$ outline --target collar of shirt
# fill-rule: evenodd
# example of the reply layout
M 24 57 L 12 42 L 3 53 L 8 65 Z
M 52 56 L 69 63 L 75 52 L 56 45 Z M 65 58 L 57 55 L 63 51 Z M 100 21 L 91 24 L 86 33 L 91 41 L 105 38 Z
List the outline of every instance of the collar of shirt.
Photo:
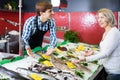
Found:
M 45 31 L 48 30 L 49 19 L 48 21 L 47 19 L 47 21 L 43 23 L 40 18 L 40 16 L 38 16 L 38 21 L 37 19 L 38 23 L 38 26 L 39 30 Z

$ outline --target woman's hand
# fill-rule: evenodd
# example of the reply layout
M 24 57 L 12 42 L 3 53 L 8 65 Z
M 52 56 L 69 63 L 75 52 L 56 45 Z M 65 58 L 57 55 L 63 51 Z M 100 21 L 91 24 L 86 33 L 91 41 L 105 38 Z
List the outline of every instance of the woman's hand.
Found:
M 54 48 L 49 48 L 45 54 L 46 55 L 50 55 L 54 52 Z
M 26 48 L 27 54 L 31 57 L 35 58 L 35 57 L 32 52 L 31 48 Z
M 85 51 L 83 54 L 84 56 L 88 56 L 93 55 L 94 51 L 92 50 L 87 50 L 89 51 Z

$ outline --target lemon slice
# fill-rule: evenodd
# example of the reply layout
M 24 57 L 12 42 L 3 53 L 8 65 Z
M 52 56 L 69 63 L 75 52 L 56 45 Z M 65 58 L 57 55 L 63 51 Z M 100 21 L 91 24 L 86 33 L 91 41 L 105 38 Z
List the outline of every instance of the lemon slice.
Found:
M 59 54 L 60 54 L 64 51 L 57 49 L 59 48 L 55 48 L 55 51 Z
M 33 73 L 29 75 L 33 80 L 42 80 L 42 77 L 37 74 Z
M 76 67 L 73 63 L 69 62 L 66 62 L 67 66 L 72 69 L 72 68 L 76 68 Z
M 52 63 L 46 60 L 46 61 L 41 62 L 46 66 L 54 66 Z
M 50 60 L 50 56 L 44 55 L 46 54 L 41 54 L 42 57 L 46 59 Z

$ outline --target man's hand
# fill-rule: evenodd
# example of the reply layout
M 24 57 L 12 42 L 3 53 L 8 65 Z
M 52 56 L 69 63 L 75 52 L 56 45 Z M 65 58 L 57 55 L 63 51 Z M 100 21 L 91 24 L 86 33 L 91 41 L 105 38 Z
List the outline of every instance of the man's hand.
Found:
M 27 54 L 31 57 L 35 58 L 35 57 L 32 52 L 31 48 L 26 48 Z
M 45 54 L 46 55 L 50 55 L 54 52 L 54 48 L 49 48 Z
M 93 55 L 94 51 L 92 50 L 87 50 L 89 51 L 85 51 L 83 54 L 84 56 L 88 56 Z

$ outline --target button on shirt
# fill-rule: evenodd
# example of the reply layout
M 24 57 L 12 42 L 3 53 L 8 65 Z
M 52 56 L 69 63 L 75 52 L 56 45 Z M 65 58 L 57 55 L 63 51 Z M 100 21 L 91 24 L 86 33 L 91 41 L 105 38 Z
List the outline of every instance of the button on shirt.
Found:
M 55 47 L 56 43 L 56 29 L 55 22 L 53 18 L 48 20 L 43 24 L 40 20 L 40 16 L 37 17 L 39 17 L 37 21 L 38 21 L 38 28 L 39 30 L 46 31 L 49 29 L 50 35 L 50 46 L 48 47 L 52 48 Z M 34 34 L 36 30 L 36 26 L 37 24 L 35 24 L 35 20 L 36 16 L 31 16 L 33 17 L 28 18 L 25 23 L 24 26 L 23 33 L 22 34 L 22 38 L 24 42 L 25 46 L 26 47 L 30 47 L 29 44 L 28 40 L 30 39 L 30 36 Z M 48 25 L 49 24 L 51 25 Z

